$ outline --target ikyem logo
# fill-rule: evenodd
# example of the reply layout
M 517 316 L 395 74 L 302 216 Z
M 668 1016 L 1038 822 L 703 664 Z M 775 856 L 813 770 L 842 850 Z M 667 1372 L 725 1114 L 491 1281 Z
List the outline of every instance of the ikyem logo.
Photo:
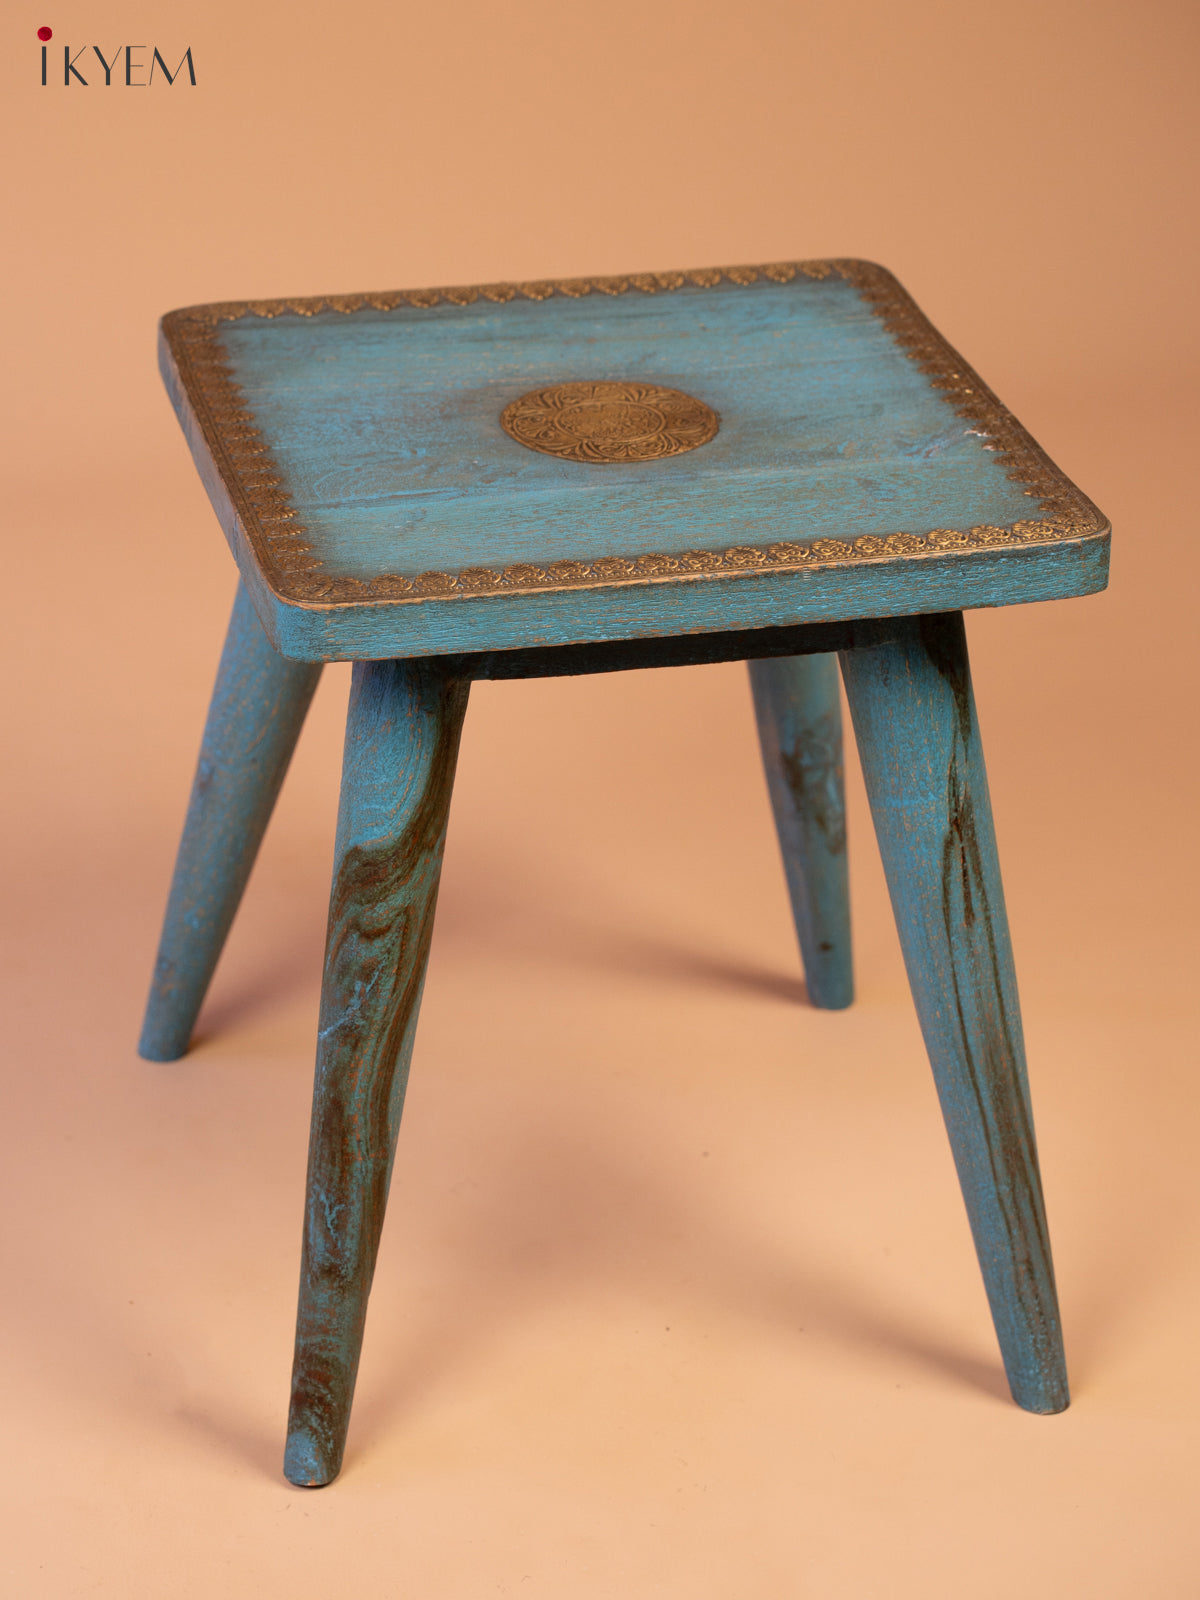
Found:
M 191 47 L 186 48 L 173 72 L 156 46 L 125 44 L 114 48 L 110 62 L 98 46 L 83 46 L 73 52 L 70 45 L 63 45 L 63 85 L 69 87 L 75 84 L 86 87 L 99 83 L 99 71 L 103 70 L 105 87 L 113 87 L 114 73 L 123 62 L 123 84 L 128 87 L 149 87 L 154 84 L 156 75 L 172 87 L 186 65 L 189 85 L 196 86 L 197 82 Z M 48 45 L 54 34 L 51 26 L 37 28 L 37 36 L 41 42 L 41 85 L 48 86 L 50 70 Z M 144 55 L 147 50 L 152 50 L 152 58 L 147 62 Z M 90 79 L 84 75 L 83 66 L 91 75 Z

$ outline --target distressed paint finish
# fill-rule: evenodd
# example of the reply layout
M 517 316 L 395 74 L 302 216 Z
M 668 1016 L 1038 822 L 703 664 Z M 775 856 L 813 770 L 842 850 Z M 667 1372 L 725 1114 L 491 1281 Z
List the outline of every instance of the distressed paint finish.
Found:
M 969 608 L 1083 594 L 1105 586 L 1108 524 L 1063 476 L 881 267 L 843 261 L 661 275 L 602 285 L 594 281 L 189 308 L 164 319 L 160 352 L 163 374 L 214 506 L 269 634 L 282 654 L 299 659 L 408 658 Z M 583 465 L 526 451 L 503 431 L 499 417 L 518 396 L 551 383 L 641 381 L 681 388 L 720 413 L 720 431 L 704 448 L 655 462 Z
M 457 747 L 470 679 L 585 673 L 747 658 L 810 994 L 819 1006 L 849 1003 L 851 976 L 838 706 L 830 652 L 839 653 L 900 933 L 1014 1397 L 1030 1410 L 1061 1410 L 1067 1392 L 998 866 L 959 611 L 1096 592 L 1107 582 L 1108 527 L 881 268 L 834 262 L 192 309 L 164 320 L 161 369 L 242 577 L 182 847 L 142 1047 L 151 1058 L 182 1054 L 285 770 L 321 661 L 355 660 L 316 1074 L 287 1476 L 298 1485 L 328 1483 L 340 1465 L 430 938 Z M 602 379 L 679 386 L 720 413 L 720 431 L 702 448 L 657 463 L 580 465 L 522 449 L 500 426 L 504 407 L 533 387 Z
M 857 619 L 1027 603 L 1099 592 L 1108 584 L 1108 537 L 1079 538 L 1054 545 L 927 556 L 900 564 L 816 565 L 804 570 L 748 571 L 742 576 L 633 581 L 600 589 L 567 589 L 428 599 L 392 605 L 382 602 L 294 605 L 277 599 L 239 534 L 230 534 L 234 552 L 268 633 L 281 653 L 293 659 L 352 660 L 528 648 Z
M 167 1061 L 183 1055 L 256 857 L 321 671 L 320 663 L 294 662 L 280 657 L 265 636 L 243 586 L 239 585 L 213 698 L 175 872 L 139 1050 L 146 1059 Z M 834 650 L 853 639 L 850 624 L 804 626 L 440 657 L 441 669 L 456 677 L 500 679 L 569 675 L 747 659 L 751 656 Z
M 382 573 L 407 574 L 669 551 L 766 544 L 777 540 L 857 537 L 958 525 L 1009 523 L 1035 515 L 1037 506 L 904 348 L 855 286 L 833 274 L 817 282 L 802 275 L 790 282 L 619 296 L 592 295 L 432 308 L 240 317 L 220 323 L 216 338 L 324 573 L 370 580 Z M 516 442 L 500 419 L 538 390 L 596 380 L 679 390 L 718 414 L 720 429 L 704 448 L 655 460 L 612 461 L 600 467 L 530 451 Z
M 957 613 L 856 628 L 856 647 L 841 654 L 841 663 L 871 808 L 914 998 L 930 1057 L 1012 1393 L 1024 1409 L 1047 1414 L 1063 1410 L 1069 1400 L 1058 1309 L 1028 1091 L 1020 1017 L 982 750 L 971 686 L 963 621 Z
M 841 710 L 836 656 L 828 653 L 749 661 L 749 671 L 763 760 L 806 977 L 807 994 L 814 1007 L 841 1010 L 853 1001 L 853 988 Z
M 170 894 L 139 1049 L 146 1060 L 171 1061 L 186 1053 L 194 1024 L 253 865 L 321 672 L 320 665 L 284 660 L 265 636 L 244 586 L 239 584 L 207 721 Z
M 340 1468 L 431 936 L 457 752 L 469 685 L 434 663 L 382 662 L 356 665 L 349 709 L 319 1032 L 295 1359 L 285 1473 L 294 1484 L 316 1486 L 330 1481 Z

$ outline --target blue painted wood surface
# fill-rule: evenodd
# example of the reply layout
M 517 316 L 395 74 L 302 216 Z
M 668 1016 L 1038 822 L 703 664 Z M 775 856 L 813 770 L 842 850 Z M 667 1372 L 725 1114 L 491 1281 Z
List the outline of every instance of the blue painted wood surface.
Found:
M 184 1054 L 272 811 L 321 670 L 319 665 L 282 660 L 267 641 L 243 587 L 239 585 L 218 675 L 175 872 L 139 1050 L 147 1060 L 173 1060 Z M 464 679 L 564 675 L 744 659 L 758 652 L 773 655 L 835 650 L 853 637 L 846 626 L 805 626 L 798 628 L 618 642 L 611 644 L 440 658 L 447 673 Z
M 328 1482 L 340 1468 L 429 948 L 457 753 L 469 685 L 430 663 L 374 663 L 356 665 L 349 708 L 319 1029 L 296 1345 L 285 1473 L 294 1484 L 314 1486 Z
M 950 614 L 858 627 L 855 646 L 840 657 L 867 790 L 916 1007 L 932 1065 L 1012 1394 L 1025 1409 L 1046 1414 L 1063 1410 L 1069 1399 L 1055 1286 L 1029 1097 L 1020 1013 L 987 784 L 961 615 Z
M 320 665 L 283 660 L 267 640 L 243 585 L 239 585 L 206 725 L 170 893 L 139 1050 L 149 1060 L 172 1061 L 186 1052 L 196 1018 L 245 887 L 321 672 Z
M 1047 600 L 1103 590 L 1108 577 L 1108 546 L 1103 539 L 1079 539 L 1058 545 L 925 558 L 898 565 L 831 566 L 798 572 L 765 572 L 718 580 L 699 578 L 668 584 L 651 581 L 618 585 L 602 590 L 565 590 L 411 602 L 401 605 L 370 604 L 302 606 L 281 603 L 262 578 L 251 555 L 239 545 L 242 570 L 268 632 L 281 652 L 292 658 L 325 660 L 421 657 L 453 652 L 548 646 L 908 614 L 931 610 L 966 609 Z
M 222 325 L 219 337 L 316 555 L 332 575 L 358 577 L 620 555 L 681 548 L 714 549 L 794 538 L 838 538 L 1016 521 L 1032 515 L 1030 500 L 980 438 L 896 343 L 851 284 L 835 278 L 725 290 L 684 288 L 668 296 L 601 297 L 336 314 L 248 317 Z M 701 449 L 651 463 L 582 465 L 525 449 L 500 427 L 506 404 L 543 385 L 588 378 L 646 380 L 692 393 L 718 412 L 721 431 Z
M 431 932 L 458 741 L 470 678 L 600 671 L 745 656 L 751 668 L 764 757 L 811 995 L 820 1006 L 850 1002 L 851 974 L 838 704 L 829 651 L 838 650 L 904 952 L 1013 1393 L 1028 1410 L 1059 1411 L 1068 1397 L 1008 934 L 960 610 L 1094 592 L 1107 581 L 1108 528 L 879 268 L 839 263 L 800 276 L 740 269 L 705 276 L 722 288 L 695 292 L 674 274 L 670 297 L 584 283 L 527 286 L 495 295 L 449 291 L 354 304 L 204 308 L 181 344 L 163 334 L 163 374 L 243 576 L 185 831 L 142 1048 L 154 1059 L 181 1054 L 258 845 L 323 659 L 355 659 L 323 992 L 286 1475 L 298 1485 L 328 1483 L 340 1465 Z M 582 467 L 524 450 L 498 426 L 502 407 L 527 389 L 586 377 L 649 378 L 697 395 L 721 413 L 717 439 L 688 455 L 635 466 Z M 495 569 L 483 584 L 454 574 L 477 563 Z M 784 540 L 833 541 L 792 555 Z M 547 563 L 582 561 L 570 582 Z M 620 557 L 615 573 L 586 563 Z
M 766 775 L 811 1004 L 824 1009 L 841 1009 L 853 1003 L 853 987 L 842 725 L 837 658 L 830 653 L 750 661 L 749 673 Z
M 281 653 L 296 659 L 381 659 L 670 635 L 1010 604 L 1093 592 L 1107 581 L 1108 526 L 938 335 L 887 272 L 863 263 L 832 263 L 782 282 L 778 274 L 736 271 L 717 287 L 594 293 L 589 282 L 547 287 L 531 300 L 452 290 L 335 312 L 322 302 L 203 308 L 164 319 L 161 368 L 211 497 L 267 631 Z M 500 427 L 500 411 L 521 393 L 559 380 L 643 377 L 697 394 L 720 413 L 720 432 L 701 449 L 651 462 L 584 465 L 526 450 Z M 919 543 L 920 550 L 881 547 L 888 534 Z M 631 568 L 600 573 L 600 558 Z M 567 580 L 554 563 L 581 565 Z

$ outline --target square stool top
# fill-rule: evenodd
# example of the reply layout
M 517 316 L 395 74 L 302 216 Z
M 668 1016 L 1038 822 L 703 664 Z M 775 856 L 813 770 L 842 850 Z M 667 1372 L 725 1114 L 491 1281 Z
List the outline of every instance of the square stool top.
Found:
M 998 605 L 1094 592 L 1106 583 L 1109 525 L 930 324 L 890 272 L 866 261 L 838 260 L 590 279 L 201 306 L 168 313 L 160 335 L 161 369 L 204 481 L 266 630 L 279 650 L 296 659 L 387 658 L 669 635 Z

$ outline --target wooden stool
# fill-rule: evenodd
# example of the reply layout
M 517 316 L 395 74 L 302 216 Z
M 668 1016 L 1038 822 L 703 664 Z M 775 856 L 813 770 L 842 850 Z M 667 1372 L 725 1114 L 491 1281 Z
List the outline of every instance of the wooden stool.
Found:
M 140 1049 L 152 1061 L 183 1055 L 325 660 L 354 660 L 321 1009 L 286 1476 L 298 1485 L 326 1484 L 340 1467 L 430 941 L 459 738 L 471 681 L 748 659 L 766 768 L 811 1001 L 835 1009 L 852 1000 L 837 654 L 913 993 L 935 1076 L 1012 1393 L 1026 1410 L 1056 1413 L 1069 1399 L 1027 1086 L 1017 994 L 961 610 L 1091 593 L 1106 583 L 1109 527 L 879 266 L 841 261 L 199 307 L 167 315 L 160 335 L 163 375 L 242 575 L 192 792 Z

